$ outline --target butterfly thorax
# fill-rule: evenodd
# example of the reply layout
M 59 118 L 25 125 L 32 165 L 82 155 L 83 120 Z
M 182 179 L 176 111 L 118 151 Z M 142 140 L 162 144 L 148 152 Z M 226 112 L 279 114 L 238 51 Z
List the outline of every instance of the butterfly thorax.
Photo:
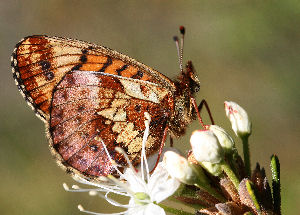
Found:
M 180 76 L 178 77 L 177 81 L 173 81 L 176 87 L 176 90 L 174 94 L 174 111 L 171 117 L 169 122 L 170 130 L 173 136 L 178 137 L 182 136 L 185 132 L 187 126 L 190 122 L 196 118 L 196 112 L 191 102 L 191 98 L 193 98 L 196 92 L 198 92 L 200 88 L 200 83 L 198 79 L 194 73 L 194 68 L 191 61 L 189 61 L 186 66 L 186 70 L 182 72 Z

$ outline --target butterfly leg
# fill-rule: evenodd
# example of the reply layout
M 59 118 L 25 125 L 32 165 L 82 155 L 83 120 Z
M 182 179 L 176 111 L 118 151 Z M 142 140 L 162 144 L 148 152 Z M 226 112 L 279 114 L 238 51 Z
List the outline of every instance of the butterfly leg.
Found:
M 156 168 L 159 162 L 161 154 L 162 154 L 162 151 L 166 141 L 166 139 L 168 132 L 169 126 L 167 125 L 164 130 L 163 136 L 160 147 L 158 154 L 158 156 L 154 167 L 151 171 L 150 174 L 154 173 L 153 172 Z
M 214 121 L 207 103 L 206 100 L 203 99 L 200 103 L 198 107 L 197 104 L 195 100 L 196 99 L 192 97 L 191 100 L 191 102 L 195 109 L 197 114 L 198 119 L 200 123 L 203 127 L 205 130 L 207 126 L 204 124 L 201 116 L 200 113 L 202 109 L 203 106 L 203 104 L 208 112 L 211 122 L 211 124 L 214 124 Z
M 170 147 L 173 147 L 173 139 L 170 135 Z
M 203 128 L 206 129 L 206 125 L 203 123 L 202 118 L 200 114 L 200 112 L 197 106 L 197 104 L 195 100 L 195 98 L 191 97 L 190 100 L 196 111 L 198 119 Z
M 198 107 L 198 111 L 201 112 L 203 105 L 204 105 L 207 111 L 211 121 L 211 124 L 214 125 L 214 121 L 209 107 L 208 104 L 204 98 L 200 103 Z

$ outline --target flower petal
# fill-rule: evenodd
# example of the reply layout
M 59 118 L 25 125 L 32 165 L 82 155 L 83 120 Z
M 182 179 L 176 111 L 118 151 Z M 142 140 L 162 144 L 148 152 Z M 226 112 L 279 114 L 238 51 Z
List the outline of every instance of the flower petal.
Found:
M 148 185 L 149 194 L 151 198 L 151 200 L 156 202 L 158 203 L 164 200 L 170 196 L 177 190 L 180 185 L 180 183 L 177 179 L 170 176 L 163 163 L 161 161 L 157 166 L 150 178 Z
M 145 207 L 143 215 L 154 215 L 152 214 L 159 215 L 164 215 L 166 214 L 164 210 L 164 209 L 159 206 L 155 204 L 151 203 L 152 204 L 149 204 Z
M 130 168 L 126 168 L 125 173 L 123 175 L 126 180 L 126 183 L 129 188 L 135 193 L 139 192 L 143 192 L 147 193 L 147 187 L 146 182 L 142 180 L 140 176 Z

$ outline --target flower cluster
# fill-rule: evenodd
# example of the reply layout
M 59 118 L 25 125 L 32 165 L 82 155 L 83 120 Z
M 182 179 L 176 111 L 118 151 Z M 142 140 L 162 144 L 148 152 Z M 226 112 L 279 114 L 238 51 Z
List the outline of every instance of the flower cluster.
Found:
M 268 182 L 264 169 L 257 163 L 256 168 L 251 171 L 248 139 L 251 134 L 251 123 L 246 111 L 234 102 L 225 102 L 225 112 L 231 123 L 233 131 L 243 144 L 243 158 L 239 155 L 232 137 L 222 128 L 216 125 L 206 125 L 204 130 L 195 130 L 190 137 L 191 149 L 186 157 L 176 150 L 168 150 L 164 152 L 161 160 L 151 175 L 149 171 L 149 161 L 145 154 L 145 146 L 149 133 L 150 116 L 145 112 L 145 123 L 146 127 L 142 145 L 141 166 L 139 171 L 132 167 L 126 153 L 120 148 L 115 149 L 127 159 L 129 166 L 122 172 L 115 166 L 116 171 L 120 174 L 120 180 L 111 175 L 103 178 L 104 183 L 92 183 L 80 178 L 79 182 L 97 187 L 92 189 L 82 189 L 75 185 L 72 190 L 64 183 L 65 190 L 76 192 L 88 192 L 92 195 L 98 195 L 114 206 L 124 208 L 123 212 L 113 214 L 147 214 L 164 215 L 167 211 L 171 214 L 205 214 L 210 215 L 269 214 L 281 214 L 280 199 L 279 160 L 274 154 L 271 159 L 272 181 L 273 193 Z M 161 202 L 167 199 L 190 206 L 194 213 L 189 212 L 173 207 L 164 206 Z M 122 204 L 108 197 L 109 192 L 129 197 L 129 204 Z M 79 210 L 88 213 L 102 215 L 104 214 L 87 211 L 80 205 Z M 106 152 L 110 158 L 108 151 Z

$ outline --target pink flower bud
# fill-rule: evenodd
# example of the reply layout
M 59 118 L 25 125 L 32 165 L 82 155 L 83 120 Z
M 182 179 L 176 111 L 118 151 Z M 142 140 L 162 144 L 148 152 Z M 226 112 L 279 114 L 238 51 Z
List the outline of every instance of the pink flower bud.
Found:
M 248 136 L 251 134 L 251 123 L 248 117 L 248 115 L 246 111 L 236 103 L 234 102 L 230 102 L 226 101 L 224 102 L 225 106 L 225 110 L 226 114 L 230 121 L 232 126 L 232 128 L 236 135 L 241 138 Z

